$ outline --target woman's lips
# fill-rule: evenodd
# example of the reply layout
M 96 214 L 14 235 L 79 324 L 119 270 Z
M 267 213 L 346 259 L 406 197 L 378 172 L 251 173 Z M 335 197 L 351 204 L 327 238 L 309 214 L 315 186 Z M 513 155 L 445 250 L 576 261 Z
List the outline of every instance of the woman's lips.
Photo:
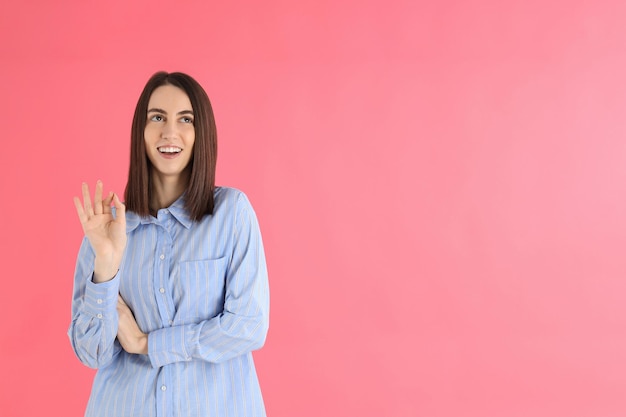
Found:
M 157 149 L 162 157 L 168 159 L 173 159 L 179 156 L 182 151 L 182 148 L 174 146 L 162 146 L 157 148 Z

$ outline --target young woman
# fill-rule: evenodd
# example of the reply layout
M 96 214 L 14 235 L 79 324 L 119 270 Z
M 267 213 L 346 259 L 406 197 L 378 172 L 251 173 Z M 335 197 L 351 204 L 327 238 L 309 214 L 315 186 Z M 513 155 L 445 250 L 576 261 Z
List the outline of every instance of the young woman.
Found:
M 87 185 L 82 186 L 82 199 L 73 198 L 85 235 L 78 256 L 75 273 L 71 324 L 68 332 L 74 352 L 85 365 L 97 369 L 85 416 L 120 417 L 265 416 L 265 410 L 251 352 L 263 346 L 268 328 L 269 292 L 264 250 L 256 216 L 246 196 L 238 190 L 215 186 L 217 139 L 213 113 L 208 96 L 199 84 L 187 74 L 158 72 L 150 78 L 139 98 L 132 123 L 130 166 L 124 204 L 115 193 L 103 194 L 103 182 L 97 181 L 93 198 Z

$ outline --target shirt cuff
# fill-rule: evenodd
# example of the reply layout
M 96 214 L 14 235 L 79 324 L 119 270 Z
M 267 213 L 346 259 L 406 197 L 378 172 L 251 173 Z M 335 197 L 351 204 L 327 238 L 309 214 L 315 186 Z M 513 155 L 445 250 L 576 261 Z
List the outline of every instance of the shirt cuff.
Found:
M 101 319 L 112 316 L 112 312 L 116 312 L 116 308 L 118 299 L 120 280 L 117 274 L 114 278 L 106 282 L 100 283 L 95 283 L 90 279 L 86 284 L 84 299 L 84 311 L 94 317 Z
M 192 359 L 186 344 L 186 337 L 191 336 L 187 333 L 193 330 L 190 325 L 185 325 L 159 329 L 149 333 L 148 338 L 148 353 L 151 363 L 154 368 L 158 368 L 171 363 L 189 361 Z

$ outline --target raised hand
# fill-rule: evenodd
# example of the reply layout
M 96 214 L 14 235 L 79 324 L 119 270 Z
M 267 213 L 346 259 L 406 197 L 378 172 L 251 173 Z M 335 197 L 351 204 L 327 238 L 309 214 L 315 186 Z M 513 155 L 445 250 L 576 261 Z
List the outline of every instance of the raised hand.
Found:
M 93 279 L 96 283 L 111 280 L 116 274 L 119 268 L 126 245 L 127 238 L 126 234 L 125 207 L 121 202 L 116 194 L 110 192 L 107 197 L 103 199 L 103 182 L 97 181 L 93 202 L 91 197 L 88 185 L 83 182 L 82 189 L 83 202 L 78 197 L 74 197 L 74 202 L 81 225 L 95 253 L 94 275 Z M 111 203 L 116 207 L 116 217 L 112 215 Z

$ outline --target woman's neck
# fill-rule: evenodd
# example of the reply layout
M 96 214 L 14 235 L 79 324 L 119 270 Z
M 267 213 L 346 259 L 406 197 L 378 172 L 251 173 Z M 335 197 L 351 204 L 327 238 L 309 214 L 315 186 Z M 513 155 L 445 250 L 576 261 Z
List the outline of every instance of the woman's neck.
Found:
M 188 171 L 185 171 L 178 176 L 164 176 L 153 173 L 152 178 L 152 186 L 150 202 L 150 209 L 155 213 L 160 209 L 168 207 L 181 196 L 186 189 L 189 179 L 189 175 Z

